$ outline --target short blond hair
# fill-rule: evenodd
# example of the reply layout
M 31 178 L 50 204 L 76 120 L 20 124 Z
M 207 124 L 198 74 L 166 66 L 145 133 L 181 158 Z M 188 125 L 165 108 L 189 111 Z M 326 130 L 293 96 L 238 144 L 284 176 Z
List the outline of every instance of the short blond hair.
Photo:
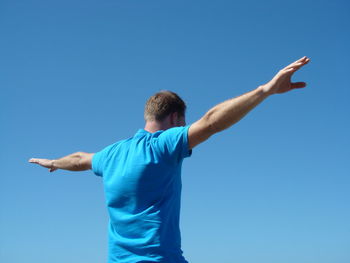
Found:
M 147 101 L 145 106 L 144 117 L 146 121 L 161 121 L 165 119 L 168 115 L 177 112 L 180 118 L 185 116 L 186 106 L 185 102 L 175 93 L 170 91 L 163 90 L 150 97 Z

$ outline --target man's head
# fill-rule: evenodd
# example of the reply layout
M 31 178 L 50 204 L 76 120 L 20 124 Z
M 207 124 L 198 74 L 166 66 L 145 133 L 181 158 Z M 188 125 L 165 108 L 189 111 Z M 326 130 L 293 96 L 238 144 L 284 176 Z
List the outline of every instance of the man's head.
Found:
M 186 105 L 184 101 L 175 93 L 170 91 L 160 91 L 152 96 L 148 99 L 145 106 L 144 117 L 146 121 L 146 125 L 151 123 L 160 125 L 160 129 L 167 129 L 172 127 L 185 126 L 185 117 Z

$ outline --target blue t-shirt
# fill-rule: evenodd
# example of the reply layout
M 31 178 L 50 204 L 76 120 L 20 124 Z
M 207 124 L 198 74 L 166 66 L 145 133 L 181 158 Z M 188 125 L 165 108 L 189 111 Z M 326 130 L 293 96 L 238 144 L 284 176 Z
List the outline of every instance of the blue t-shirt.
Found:
M 107 206 L 110 218 L 109 227 L 109 250 L 108 263 L 162 262 L 171 263 L 182 263 L 187 262 L 182 255 L 179 222 L 181 190 L 181 168 L 183 159 L 192 155 L 188 145 L 188 132 L 189 126 L 184 127 L 175 127 L 167 130 L 150 133 L 141 129 L 131 138 L 117 142 L 94 154 L 92 161 L 92 169 L 95 174 L 103 178 L 104 188 Z

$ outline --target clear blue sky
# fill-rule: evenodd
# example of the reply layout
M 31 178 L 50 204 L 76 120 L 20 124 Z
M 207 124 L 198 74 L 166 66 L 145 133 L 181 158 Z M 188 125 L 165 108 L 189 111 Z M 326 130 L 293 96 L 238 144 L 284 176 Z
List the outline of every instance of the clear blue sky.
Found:
M 88 263 L 105 262 L 107 254 L 107 230 L 108 216 L 105 207 L 102 181 L 90 171 L 75 173 L 61 170 L 51 174 L 45 169 L 26 162 L 31 157 L 55 159 L 77 151 L 95 152 L 116 141 L 132 136 L 143 124 L 143 109 L 146 98 L 163 88 L 177 92 L 188 104 L 187 123 L 194 122 L 211 107 L 222 101 L 245 93 L 268 81 L 280 68 L 305 55 L 312 61 L 295 76 L 294 80 L 308 82 L 307 88 L 268 98 L 238 124 L 214 137 L 194 150 L 193 156 L 184 162 L 181 224 L 184 255 L 191 262 L 218 263 L 350 263 L 350 123 L 349 88 L 350 6 L 348 1 L 144 1 L 66 1 L 1 0 L 0 5 L 0 115 L 1 205 L 0 261 L 6 263 Z

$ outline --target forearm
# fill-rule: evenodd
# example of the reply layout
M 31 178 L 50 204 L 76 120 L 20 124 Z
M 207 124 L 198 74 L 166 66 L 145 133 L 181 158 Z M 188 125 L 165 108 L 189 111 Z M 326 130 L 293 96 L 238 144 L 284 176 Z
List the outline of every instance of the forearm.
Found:
M 42 166 L 49 169 L 50 173 L 58 169 L 61 169 L 73 171 L 82 171 L 86 170 L 91 169 L 93 153 L 76 152 L 76 153 L 71 154 L 62 158 L 56 160 L 37 158 L 32 158 L 28 161 L 31 163 L 34 163 Z
M 87 169 L 81 164 L 82 157 L 82 153 L 81 152 L 77 152 L 72 154 L 71 154 L 56 160 L 52 160 L 52 168 L 57 169 L 61 169 L 73 171 L 82 171 Z
M 239 121 L 248 113 L 270 95 L 262 89 L 262 85 L 256 89 L 242 95 L 238 97 L 228 100 L 217 105 L 208 111 L 203 117 L 210 126 L 212 133 L 216 133 L 228 128 Z

